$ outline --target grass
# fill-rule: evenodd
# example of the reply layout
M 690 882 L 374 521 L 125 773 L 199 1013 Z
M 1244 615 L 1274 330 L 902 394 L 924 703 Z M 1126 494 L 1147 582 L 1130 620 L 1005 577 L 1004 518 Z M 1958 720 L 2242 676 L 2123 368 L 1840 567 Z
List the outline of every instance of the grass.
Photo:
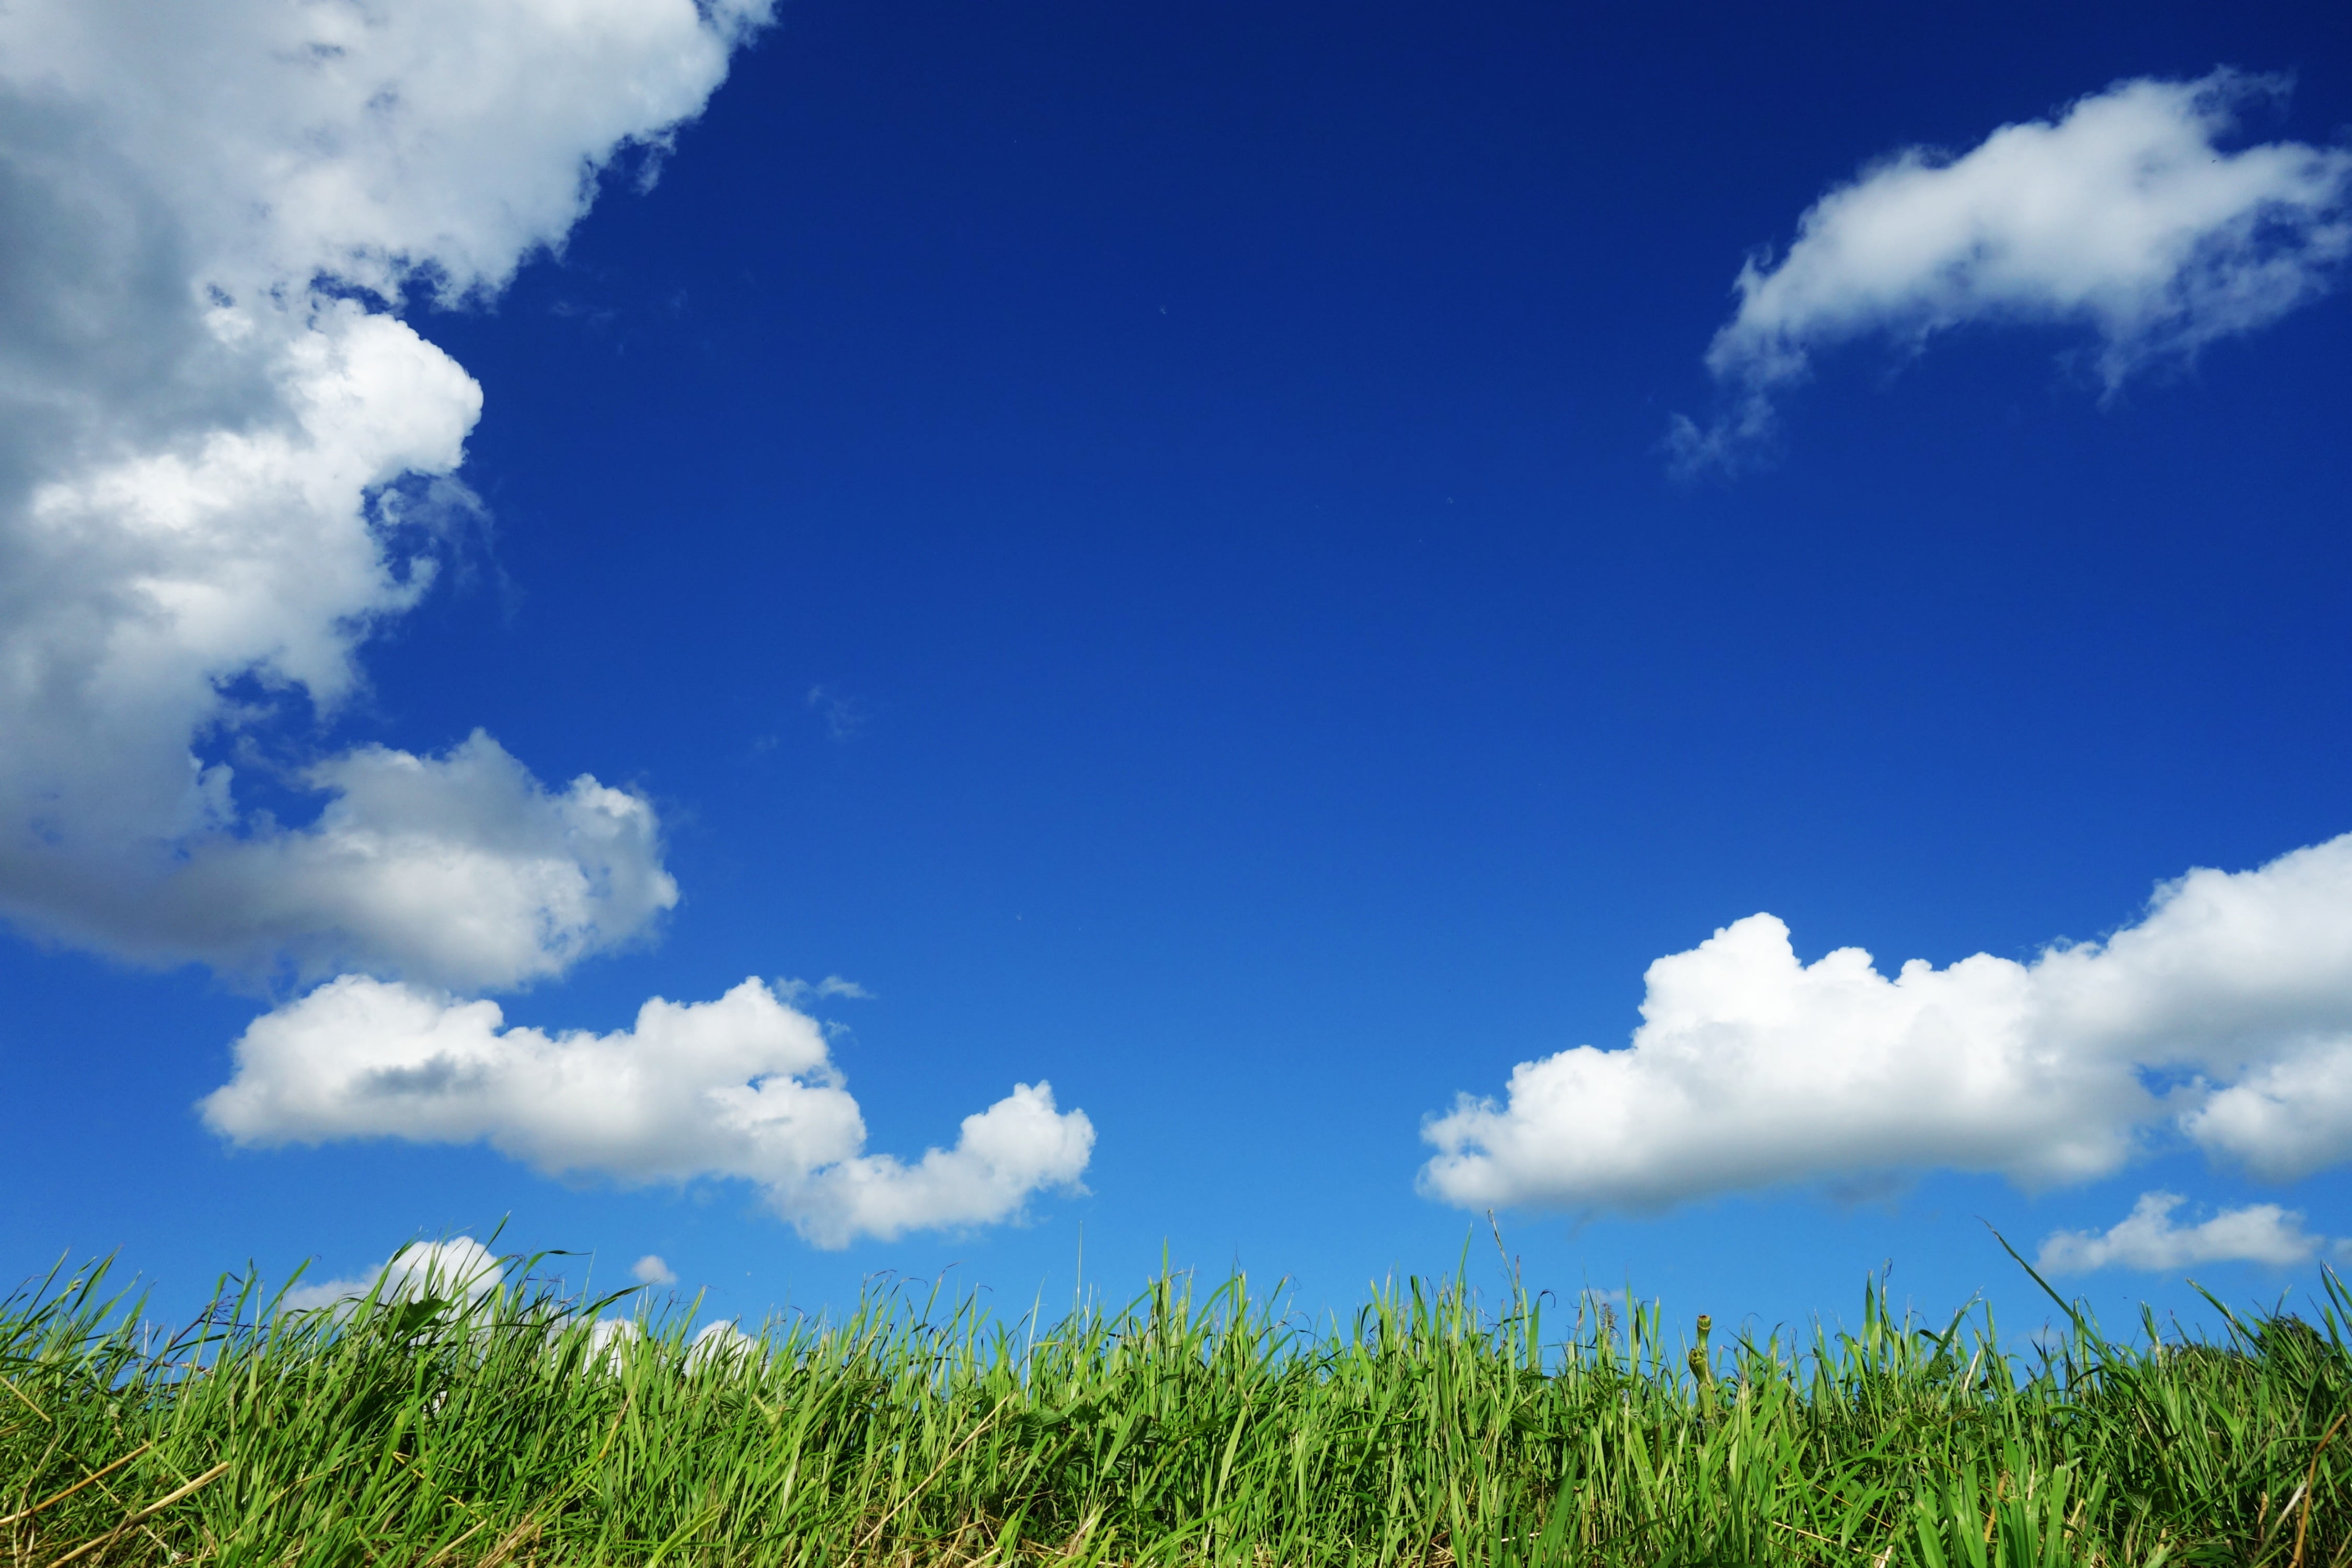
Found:
M 2328 1274 L 2317 1321 L 2228 1316 L 2219 1339 L 2165 1338 L 2150 1316 L 2127 1345 L 2075 1315 L 2063 1341 L 2024 1359 L 2003 1351 L 1988 1310 L 1935 1327 L 1899 1318 L 1871 1290 L 1857 1331 L 1720 1342 L 1701 1318 L 1690 1345 L 1653 1310 L 1572 1311 L 1517 1290 L 1486 1310 L 1462 1282 L 1410 1282 L 1318 1332 L 1280 1318 L 1237 1278 L 1197 1295 L 1182 1275 L 1161 1279 L 1124 1309 L 1006 1324 L 963 1302 L 878 1289 L 845 1320 L 772 1322 L 749 1343 L 690 1342 L 682 1310 L 643 1318 L 635 1335 L 594 1329 L 595 1303 L 526 1283 L 482 1296 L 368 1300 L 333 1311 L 278 1311 L 247 1285 L 169 1342 L 155 1343 L 98 1267 L 0 1302 L 0 1552 L 26 1568 L 124 1563 L 466 1568 L 543 1564 L 1370 1564 L 1476 1568 L 1720 1563 L 1948 1567 L 2208 1563 L 2341 1568 L 2352 1559 L 2352 1376 L 2343 1284 Z

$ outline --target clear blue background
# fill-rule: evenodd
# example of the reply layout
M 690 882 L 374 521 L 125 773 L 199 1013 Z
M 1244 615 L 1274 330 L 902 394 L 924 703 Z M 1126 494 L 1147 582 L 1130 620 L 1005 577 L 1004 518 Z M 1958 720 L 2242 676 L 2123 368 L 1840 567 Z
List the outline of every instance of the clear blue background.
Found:
M 509 1223 L 502 1245 L 593 1250 L 601 1280 L 656 1251 L 720 1314 L 842 1303 L 869 1274 L 951 1275 L 1012 1311 L 1068 1298 L 1075 1264 L 1116 1295 L 1160 1262 L 1293 1279 L 1300 1306 L 1344 1308 L 1391 1269 L 1497 1268 L 1484 1222 L 1414 1194 L 1421 1118 L 1563 1046 L 1625 1040 L 1648 963 L 1759 909 L 1786 918 L 1807 961 L 1837 945 L 1942 963 L 2109 931 L 2190 865 L 2241 868 L 2352 828 L 2346 395 L 2352 305 L 2339 296 L 2103 406 L 2063 330 L 1969 331 L 1907 362 L 1877 346 L 1830 357 L 1796 399 L 1780 465 L 1735 482 L 1677 488 L 1656 448 L 1670 413 L 1709 406 L 1701 358 L 1741 258 L 1865 162 L 1913 142 L 1959 148 L 2128 75 L 2294 72 L 2287 110 L 2249 135 L 2336 141 L 2352 120 L 2352 14 L 2336 5 L 1099 5 L 1028 0 L 794 0 L 640 196 L 619 179 L 561 258 L 534 263 L 493 310 L 416 316 L 487 389 L 467 475 L 496 513 L 494 553 L 372 648 L 373 698 L 341 731 L 422 750 L 484 726 L 542 775 L 634 782 L 661 805 L 685 900 L 659 944 L 505 1002 L 518 1023 L 616 1028 L 647 994 L 705 999 L 748 975 L 852 976 L 877 998 L 823 1004 L 877 1148 L 912 1156 L 1020 1080 L 1046 1078 L 1100 1132 L 1087 1197 L 1041 1200 L 1030 1226 L 814 1252 L 735 1184 L 631 1192 L 561 1186 L 484 1151 L 393 1145 L 232 1154 L 193 1114 L 259 1003 L 214 984 L 0 942 L 7 1110 L 0 1274 L 114 1249 L 184 1310 L 226 1267 L 355 1274 L 411 1236 Z M 1979 1219 L 2028 1247 L 2053 1228 L 2112 1226 L 2147 1188 L 2303 1207 L 2315 1231 L 2352 1232 L 2343 1177 L 2259 1188 L 2180 1156 L 2032 1200 L 1990 1178 L 1937 1175 L 1864 1203 L 1808 1192 L 1720 1201 L 1656 1221 L 1504 1215 L 1531 1284 L 1621 1286 L 1726 1320 L 1853 1315 L 1865 1273 L 1892 1258 L 1895 1294 L 1938 1312 L 1985 1289 L 2021 1328 L 2047 1310 Z M 2179 1279 L 2102 1274 L 2080 1285 L 2103 1308 L 2195 1306 Z M 2234 1301 L 2307 1289 L 2313 1278 L 2233 1265 L 2200 1276 Z

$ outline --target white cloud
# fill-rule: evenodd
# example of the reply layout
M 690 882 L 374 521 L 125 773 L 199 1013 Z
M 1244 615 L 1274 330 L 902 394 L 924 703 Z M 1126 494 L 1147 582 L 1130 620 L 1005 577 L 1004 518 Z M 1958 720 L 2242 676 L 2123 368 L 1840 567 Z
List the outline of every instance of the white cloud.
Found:
M 625 1361 L 630 1347 L 642 1339 L 643 1331 L 635 1321 L 629 1319 L 606 1318 L 597 1320 L 588 1326 L 587 1362 L 591 1366 L 607 1369 L 616 1368 Z
M 328 794 L 329 805 L 312 826 L 296 832 L 249 822 L 241 833 L 200 833 L 124 858 L 85 853 L 85 843 L 22 842 L 0 865 L 15 899 L 40 898 L 43 929 L 136 958 L 164 963 L 196 959 L 231 974 L 257 975 L 285 965 L 307 979 L 344 967 L 387 968 L 467 989 L 507 986 L 558 973 L 581 956 L 630 942 L 677 898 L 676 884 L 661 866 L 658 822 L 646 800 L 583 774 L 562 791 L 549 791 L 490 737 L 479 731 L 445 754 L 429 757 L 369 745 L 305 769 L 303 782 Z
M 819 982 L 812 983 L 797 979 L 783 979 L 776 982 L 776 989 L 787 1001 L 797 1003 L 811 997 L 821 999 L 873 1000 L 874 994 L 856 982 L 836 975 L 828 975 Z
M 211 280 L 236 289 L 332 274 L 383 291 L 428 268 L 452 291 L 499 287 L 530 250 L 560 242 L 593 197 L 593 172 L 626 142 L 664 140 L 675 125 L 696 115 L 726 72 L 730 49 L 771 12 L 761 0 L 322 0 L 298 5 L 255 0 L 159 11 L 136 0 L 17 0 L 0 36 L 0 68 L 23 89 L 89 109 L 120 154 L 168 194 Z
M 2315 1038 L 2281 1059 L 2265 1065 L 2213 1095 L 2182 1121 L 2185 1131 L 2202 1147 L 2238 1160 L 2257 1176 L 2281 1181 L 2294 1179 L 2352 1157 L 2352 1038 Z
M 805 1216 L 792 1215 L 800 1229 L 821 1245 L 837 1246 L 862 1233 L 888 1238 L 912 1229 L 992 1223 L 1015 1215 L 1031 1192 L 1049 1186 L 1076 1189 L 1095 1141 L 1092 1125 L 1082 1110 L 1057 1113 L 1050 1085 L 1022 1085 L 983 1111 L 964 1117 L 953 1149 L 930 1148 L 912 1167 L 887 1154 L 859 1156 L 819 1173 L 797 1202 Z
M 602 1036 L 507 1026 L 495 1002 L 465 1002 L 415 986 L 346 975 L 256 1021 L 236 1045 L 236 1073 L 201 1106 L 210 1126 L 243 1144 L 267 1145 L 378 1136 L 456 1144 L 481 1141 L 550 1174 L 604 1175 L 630 1184 L 732 1176 L 758 1184 L 771 1206 L 818 1246 L 838 1247 L 863 1234 L 887 1239 L 912 1229 L 1005 1221 L 1039 1189 L 1076 1186 L 1091 1153 L 1094 1131 L 1083 1111 L 1057 1112 L 1049 1085 L 1022 1086 L 984 1111 L 965 1118 L 955 1147 L 931 1150 L 910 1167 L 889 1156 L 865 1154 L 863 1117 L 830 1058 L 822 1028 L 754 979 L 706 1004 L 646 1003 L 633 1029 Z
M 381 1268 L 363 1278 L 333 1279 L 293 1287 L 285 1293 L 282 1305 L 289 1310 L 305 1310 L 331 1307 L 366 1297 L 373 1290 L 384 1302 L 414 1300 L 432 1297 L 449 1298 L 459 1293 L 477 1300 L 496 1291 L 504 1284 L 505 1267 L 496 1255 L 471 1237 L 461 1236 L 445 1243 L 415 1243 L 403 1248 Z
M 399 316 L 405 300 L 488 300 L 534 250 L 559 247 L 628 148 L 655 157 L 723 79 L 731 51 L 769 17 L 772 0 L 248 0 L 158 8 L 137 0 L 19 0 L 0 11 L 0 917 L 32 933 L 150 963 L 200 962 L 249 983 L 349 975 L 255 1023 L 207 1118 L 247 1143 L 374 1135 L 493 1143 L 545 1169 L 643 1181 L 743 1175 L 821 1240 L 1008 1217 L 1039 1186 L 1075 1182 L 1092 1142 L 1087 1121 L 1024 1086 L 912 1167 L 861 1152 L 865 1130 L 814 1026 L 755 984 L 700 1008 L 648 1003 L 633 1035 L 548 1037 L 449 995 L 521 986 L 645 935 L 677 899 L 650 803 L 585 774 L 551 788 L 481 731 L 435 755 L 363 745 L 324 755 L 313 737 L 363 689 L 362 645 L 428 593 L 473 500 L 455 477 L 482 403 L 473 378 Z M 253 804 L 265 789 L 295 801 L 280 818 Z M 861 997 L 856 984 L 828 976 L 814 995 Z
M 430 588 L 479 386 L 398 317 L 349 297 L 353 285 L 390 300 L 410 286 L 446 299 L 496 291 L 532 249 L 558 245 L 595 193 L 596 171 L 627 144 L 656 144 L 699 110 L 767 0 L 409 0 L 395 5 L 251 0 L 158 9 L 131 0 L 23 0 L 0 14 L 0 912 L 28 931 L 142 961 L 315 976 L 344 964 L 461 988 L 520 984 L 634 935 L 675 900 L 649 805 L 586 777 L 550 792 L 483 735 L 438 758 L 366 748 L 279 772 L 325 810 L 318 823 L 289 826 L 247 806 L 238 742 L 275 718 L 332 713 L 361 687 L 360 646 Z M 462 890 L 464 933 L 417 911 Z
M 2118 1170 L 2166 1126 L 2263 1174 L 2295 1174 L 2352 1156 L 2352 835 L 2237 874 L 2200 868 L 2158 889 L 2142 920 L 2100 942 L 2053 946 L 2028 963 L 1980 954 L 1941 970 L 1915 959 L 1888 978 L 1861 949 L 1841 949 L 1807 966 L 1796 960 L 1785 925 L 1767 913 L 1737 921 L 1692 951 L 1655 961 L 1630 1049 L 1574 1048 L 1515 1068 L 1503 1103 L 1466 1096 L 1423 1128 L 1438 1152 L 1423 1170 L 1424 1190 L 1465 1207 L 1517 1205 L 1653 1211 L 1705 1195 L 1811 1181 L 1857 1181 L 1936 1167 L 2000 1173 L 2028 1189 L 2095 1178 Z M 2151 1074 L 2181 1079 L 2162 1097 L 2147 1087 Z
M 649 1254 L 641 1258 L 633 1265 L 631 1272 L 634 1278 L 643 1284 L 658 1287 L 675 1285 L 679 1278 L 660 1256 Z
M 2139 1197 L 2130 1215 L 2105 1233 L 2059 1231 L 2042 1241 L 2036 1268 L 2052 1274 L 2083 1273 L 2114 1266 L 2147 1272 L 2166 1272 L 2213 1262 L 2249 1261 L 2284 1268 L 2310 1261 L 2322 1243 L 2302 1228 L 2303 1215 L 2267 1204 L 2224 1210 L 2195 1226 L 2177 1226 L 2169 1216 L 2185 1200 L 2171 1193 L 2149 1192 Z
M 738 1368 L 760 1356 L 763 1347 L 759 1339 L 743 1331 L 733 1321 L 715 1321 L 698 1331 L 688 1345 L 685 1363 L 688 1372 Z
M 2005 126 L 1958 158 L 1915 147 L 1883 161 L 1809 208 L 1785 257 L 1750 260 L 1738 277 L 1738 310 L 1712 342 L 1706 364 L 1727 397 L 1727 411 L 1707 428 L 1677 418 L 1669 445 L 1685 468 L 1734 464 L 1773 428 L 1775 395 L 1806 376 L 1813 351 L 1861 337 L 1884 336 L 1917 347 L 1937 332 L 1973 321 L 2042 321 L 2085 326 L 2096 336 L 2098 372 L 2110 390 L 2150 362 L 2183 362 L 2210 342 L 2263 327 L 2333 286 L 2352 247 L 2352 153 L 2283 141 L 2223 151 L 2243 109 L 2283 97 L 2281 81 L 2221 69 L 2193 82 L 2134 79 L 2077 101 L 2055 119 Z
M 772 0 L 247 0 L 159 8 L 132 0 L 19 0 L 0 12 L 0 915 L 29 932 L 149 963 L 199 962 L 253 983 L 359 972 L 257 1022 L 240 1043 L 236 1077 L 205 1103 L 213 1124 L 248 1143 L 376 1135 L 493 1143 L 545 1169 L 646 1180 L 745 1175 L 809 1234 L 827 1239 L 1009 1216 L 1037 1186 L 1075 1182 L 1092 1141 L 1086 1121 L 1024 1086 L 911 1168 L 861 1152 L 864 1128 L 814 1026 L 756 985 L 699 1008 L 648 1003 L 635 1035 L 547 1037 L 447 995 L 520 986 L 644 935 L 677 898 L 650 803 L 586 774 L 551 788 L 481 731 L 431 756 L 377 746 L 302 754 L 305 722 L 335 717 L 363 687 L 362 644 L 430 590 L 471 496 L 455 478 L 482 400 L 473 378 L 398 316 L 403 299 L 487 300 L 534 250 L 560 247 L 625 149 L 656 156 L 724 78 L 732 49 L 768 19 Z M 254 806 L 257 782 L 297 800 L 285 820 Z M 854 999 L 863 988 L 830 976 L 813 994 Z

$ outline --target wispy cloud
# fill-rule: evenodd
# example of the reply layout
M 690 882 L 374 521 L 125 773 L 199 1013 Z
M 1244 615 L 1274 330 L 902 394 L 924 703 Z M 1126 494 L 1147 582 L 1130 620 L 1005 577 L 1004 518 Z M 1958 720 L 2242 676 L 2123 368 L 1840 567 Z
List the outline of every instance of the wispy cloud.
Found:
M 808 999 L 872 1000 L 875 994 L 856 982 L 838 975 L 829 975 L 814 983 L 795 979 L 784 979 L 775 982 L 775 989 L 786 1001 L 797 1004 Z
M 1980 954 L 1940 970 L 1916 959 L 1888 977 L 1857 947 L 1801 964 L 1780 920 L 1758 913 L 1650 966 L 1641 1023 L 1626 1049 L 1573 1048 L 1514 1068 L 1504 1101 L 1466 1096 L 1423 1128 L 1438 1152 L 1422 1172 L 1426 1191 L 1466 1208 L 1510 1205 L 1651 1212 L 1710 1194 L 1940 1168 L 2000 1173 L 2030 1189 L 2109 1175 L 2166 1131 L 2270 1177 L 2294 1177 L 2352 1158 L 2352 851 L 2349 835 L 2237 874 L 2200 868 L 2158 889 L 2142 920 L 2102 942 L 2053 946 L 2028 963 Z M 2183 1080 L 2161 1099 L 2146 1086 L 2151 1073 Z
M 2110 391 L 2150 363 L 2185 362 L 2209 342 L 2263 327 L 2336 284 L 2352 244 L 2352 152 L 2283 141 L 2226 150 L 2243 113 L 2284 97 L 2283 80 L 2223 69 L 2193 81 L 2132 79 L 2077 101 L 2054 119 L 2004 126 L 1963 155 L 1912 147 L 1884 160 L 1808 208 L 1784 257 L 1751 258 L 1735 281 L 1740 303 L 1706 356 L 1725 406 L 1706 425 L 1677 416 L 1667 438 L 1674 463 L 1685 472 L 1738 467 L 1769 443 L 1781 395 L 1806 377 L 1816 350 L 1874 336 L 1916 350 L 1937 333 L 1969 322 L 2043 321 L 2087 328 L 2098 374 Z
M 638 1258 L 632 1268 L 632 1276 L 642 1284 L 657 1287 L 665 1287 L 677 1284 L 678 1277 L 659 1255 L 649 1254 Z
M 1049 1084 L 1022 1085 L 984 1110 L 964 1118 L 954 1147 L 929 1150 L 913 1164 L 863 1152 L 866 1129 L 815 1020 L 791 1008 L 759 980 L 748 980 L 712 1003 L 646 1002 L 630 1031 L 556 1035 L 506 1025 L 499 1005 L 347 975 L 255 1022 L 236 1044 L 233 1079 L 201 1103 L 208 1125 L 241 1144 L 264 1146 L 379 1137 L 442 1143 L 484 1142 L 551 1175 L 603 1175 L 629 1184 L 730 1177 L 757 1184 L 771 1208 L 818 1246 L 841 1247 L 861 1235 L 890 1239 L 909 1230 L 996 1223 L 1013 1217 L 1037 1191 L 1076 1187 L 1090 1158 L 1095 1131 L 1083 1110 L 1058 1111 Z
M 2143 1194 L 2127 1217 L 2104 1233 L 2060 1230 L 2042 1241 L 2036 1267 L 2050 1274 L 2074 1274 L 2115 1267 L 2147 1272 L 2168 1272 L 2214 1262 L 2247 1261 L 2284 1268 L 2310 1261 L 2323 1242 L 2303 1229 L 2303 1214 L 2266 1204 L 2223 1210 L 2191 1226 L 2173 1224 L 2171 1214 L 2186 1201 L 2180 1195 L 2162 1191 Z
M 804 697 L 804 705 L 822 718 L 829 738 L 836 742 L 845 742 L 854 739 L 866 729 L 868 720 L 863 704 L 829 685 L 818 684 L 811 687 Z

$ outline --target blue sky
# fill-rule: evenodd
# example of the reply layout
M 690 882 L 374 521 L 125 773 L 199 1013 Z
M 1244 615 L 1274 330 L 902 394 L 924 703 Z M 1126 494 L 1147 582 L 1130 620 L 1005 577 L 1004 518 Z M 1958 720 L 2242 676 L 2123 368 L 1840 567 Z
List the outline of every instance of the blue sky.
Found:
M 231 1267 L 356 1279 L 416 1235 L 592 1252 L 600 1281 L 651 1254 L 716 1316 L 844 1302 L 875 1273 L 956 1279 L 1006 1308 L 1175 1264 L 1293 1279 L 1302 1305 L 1344 1307 L 1390 1271 L 1493 1268 L 1486 1207 L 1541 1287 L 1617 1287 L 1766 1324 L 1849 1310 L 1870 1269 L 1931 1311 L 1983 1291 L 2020 1323 L 2045 1310 L 1984 1221 L 2110 1312 L 2306 1291 L 2351 1222 L 2352 827 L 2342 374 L 2352 342 L 2352 21 L 2324 6 L 1686 8 L 962 5 L 602 0 L 560 20 L 527 5 L 218 3 L 168 35 L 87 0 L 0 19 L 6 387 L 0 983 L 13 1152 L 0 1236 L 16 1275 L 110 1250 L 184 1306 Z

